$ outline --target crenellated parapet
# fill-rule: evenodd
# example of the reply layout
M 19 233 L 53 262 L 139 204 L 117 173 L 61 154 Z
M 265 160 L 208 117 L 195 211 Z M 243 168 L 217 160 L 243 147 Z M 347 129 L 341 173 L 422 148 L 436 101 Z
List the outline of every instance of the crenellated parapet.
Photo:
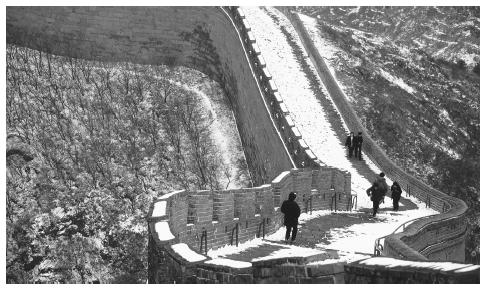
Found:
M 246 19 L 242 10 L 237 7 L 225 7 L 224 10 L 227 11 L 236 26 L 243 41 L 245 49 L 250 61 L 249 61 L 256 76 L 257 81 L 261 89 L 264 101 L 270 112 L 272 119 L 275 124 L 276 128 L 280 134 L 293 161 L 295 167 L 310 167 L 315 168 L 325 166 L 323 162 L 319 160 L 308 146 L 302 136 L 289 113 L 288 109 L 281 97 L 278 88 L 269 71 L 263 56 L 252 32 L 251 27 Z
M 283 172 L 270 183 L 259 187 L 214 191 L 205 190 L 195 191 L 175 191 L 158 197 L 154 202 L 149 212 L 149 236 L 154 250 L 163 253 L 163 257 L 149 252 L 149 282 L 189 281 L 189 274 L 180 272 L 180 279 L 163 272 L 165 265 L 161 260 L 168 261 L 179 267 L 187 267 L 195 265 L 204 265 L 209 260 L 206 256 L 208 249 L 215 249 L 228 245 L 235 245 L 257 238 L 262 238 L 277 231 L 283 224 L 283 215 L 280 211 L 280 206 L 284 200 L 288 199 L 289 193 L 293 192 L 297 194 L 296 202 L 300 205 L 302 212 L 312 213 L 312 210 L 334 209 L 339 210 L 351 210 L 355 201 L 348 184 L 350 180 L 350 174 L 339 169 L 326 167 L 318 170 L 302 169 L 295 168 L 289 171 Z

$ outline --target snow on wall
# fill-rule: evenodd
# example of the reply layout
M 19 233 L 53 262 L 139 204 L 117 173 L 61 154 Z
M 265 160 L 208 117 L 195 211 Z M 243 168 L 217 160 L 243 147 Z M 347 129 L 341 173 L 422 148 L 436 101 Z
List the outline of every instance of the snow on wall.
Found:
M 235 268 L 247 268 L 252 267 L 252 264 L 250 262 L 240 261 L 230 259 L 220 258 L 216 258 L 204 262 L 204 263 L 209 264 L 225 266 Z
M 175 238 L 170 229 L 169 225 L 167 221 L 160 221 L 156 223 L 155 224 L 155 232 L 157 233 L 159 241 L 166 241 L 170 240 L 175 239 Z
M 163 195 L 157 198 L 160 200 L 168 199 L 168 198 L 172 197 L 172 196 L 185 191 L 186 190 L 177 190 L 179 191 L 174 191 Z
M 384 257 L 375 257 L 367 259 L 358 262 L 359 264 L 370 265 L 375 265 L 384 266 L 388 268 L 406 267 L 415 268 L 425 268 L 443 271 L 448 271 L 460 269 L 467 269 L 463 271 L 476 268 L 479 269 L 477 265 L 466 264 L 447 262 L 423 262 L 409 261 L 392 258 Z
M 157 201 L 159 202 L 155 202 L 153 211 L 152 216 L 153 217 L 157 217 L 166 216 L 166 207 L 167 202 L 165 201 Z
M 186 260 L 190 262 L 194 262 L 201 261 L 206 259 L 206 257 L 195 252 L 188 247 L 187 244 L 183 243 L 179 243 L 171 246 L 172 249 L 178 254 Z
M 302 247 L 291 245 L 279 245 L 283 247 L 282 248 L 282 249 L 274 251 L 270 255 L 263 257 L 259 257 L 252 259 L 252 262 L 261 261 L 280 258 L 293 257 L 307 257 L 322 254 L 325 252 L 314 249 Z

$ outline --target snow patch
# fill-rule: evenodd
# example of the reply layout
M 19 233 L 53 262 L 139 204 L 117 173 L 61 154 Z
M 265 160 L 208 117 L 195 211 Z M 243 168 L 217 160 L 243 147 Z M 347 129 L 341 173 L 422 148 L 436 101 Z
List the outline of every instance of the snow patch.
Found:
M 480 269 L 480 266 L 478 265 L 470 265 L 472 266 L 465 267 L 454 271 L 454 273 L 463 273 L 472 271 Z
M 340 259 L 325 259 L 320 261 L 310 262 L 306 264 L 307 266 L 316 265 L 324 265 L 340 263 L 344 262 Z
M 259 238 L 255 238 L 253 239 L 240 244 L 236 247 L 231 245 L 226 245 L 222 247 L 215 249 L 211 249 L 207 252 L 207 256 L 214 259 L 216 258 L 220 258 L 227 255 L 234 254 L 241 252 L 249 248 L 256 247 L 257 247 L 264 244 L 263 239 Z
M 312 256 L 324 253 L 323 251 L 319 250 L 302 247 L 296 246 L 292 246 L 280 245 L 284 248 L 271 253 L 270 255 L 263 257 L 256 258 L 252 259 L 252 262 L 281 258 L 290 257 L 305 257 Z
M 346 14 L 348 15 L 355 14 L 359 12 L 360 6 L 355 7 L 357 8 L 350 9 L 348 13 Z
M 206 259 L 206 257 L 195 252 L 186 245 L 188 244 L 183 243 L 179 243 L 171 246 L 171 247 L 174 251 L 185 259 L 190 262 L 194 262 L 201 261 Z
M 160 221 L 156 223 L 155 224 L 155 230 L 157 233 L 160 241 L 166 241 L 170 240 L 175 239 L 174 235 L 171 232 L 169 225 L 167 221 Z
M 210 260 L 209 260 L 204 263 L 210 264 L 226 266 L 234 268 L 247 268 L 252 267 L 252 264 L 250 262 L 240 261 L 230 259 L 222 258 L 218 258 Z
M 449 271 L 459 269 L 471 268 L 471 264 L 464 264 L 448 262 L 418 262 L 402 260 L 392 258 L 384 257 L 374 257 L 359 262 L 359 264 L 369 265 L 373 265 L 386 266 L 387 268 L 402 267 L 422 268 L 426 268 L 443 271 Z
M 278 183 L 288 175 L 290 174 L 290 171 L 286 171 L 281 173 L 271 182 L 274 183 Z
M 173 195 L 186 191 L 184 190 L 176 190 L 178 191 L 171 192 L 163 195 L 157 198 L 160 200 L 167 199 L 173 196 Z
M 158 201 L 160 202 L 155 202 L 153 211 L 152 216 L 153 217 L 157 217 L 166 216 L 166 201 Z
M 412 94 L 416 92 L 416 90 L 408 85 L 400 78 L 394 76 L 380 68 L 380 74 L 387 80 L 396 86 L 400 87 L 401 88 L 410 94 Z

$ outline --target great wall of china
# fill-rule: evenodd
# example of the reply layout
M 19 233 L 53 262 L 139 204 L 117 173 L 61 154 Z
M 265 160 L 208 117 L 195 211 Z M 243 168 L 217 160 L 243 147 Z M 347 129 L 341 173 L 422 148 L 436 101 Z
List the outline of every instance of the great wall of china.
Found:
M 235 7 L 103 7 L 7 7 L 7 42 L 56 54 L 105 61 L 128 61 L 145 64 L 185 65 L 199 70 L 220 82 L 231 102 L 242 141 L 254 188 L 220 191 L 178 191 L 166 194 L 156 199 L 148 214 L 149 236 L 149 283 L 265 283 L 267 273 L 283 283 L 291 277 L 301 283 L 334 283 L 333 267 L 315 265 L 311 268 L 304 265 L 313 259 L 285 259 L 261 261 L 249 267 L 236 268 L 206 263 L 205 250 L 241 242 L 273 232 L 282 225 L 279 206 L 291 191 L 299 192 L 299 205 L 308 209 L 352 209 L 351 176 L 348 172 L 326 166 L 314 156 L 292 121 L 268 70 L 243 13 Z M 403 231 L 377 240 L 377 250 L 383 256 L 412 261 L 464 261 L 464 244 L 466 232 L 465 215 L 467 207 L 463 201 L 445 194 L 424 184 L 395 165 L 368 135 L 323 61 L 296 15 L 285 9 L 281 9 L 292 22 L 330 94 L 349 128 L 354 131 L 364 131 L 364 151 L 379 168 L 400 182 L 406 191 L 440 213 L 408 223 Z M 382 269 L 385 281 L 392 281 L 394 276 L 383 267 L 362 263 L 345 268 L 347 281 L 366 282 L 375 271 Z M 441 282 L 453 282 L 470 277 L 468 270 L 453 274 L 441 273 Z M 191 260 L 184 256 L 192 252 Z M 425 269 L 431 276 L 436 272 Z

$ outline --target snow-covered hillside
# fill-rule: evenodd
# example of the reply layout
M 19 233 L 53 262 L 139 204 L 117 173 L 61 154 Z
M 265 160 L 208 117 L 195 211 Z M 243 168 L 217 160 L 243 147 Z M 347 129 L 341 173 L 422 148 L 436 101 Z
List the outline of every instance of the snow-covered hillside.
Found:
M 443 158 L 449 163 L 479 152 L 479 35 L 463 35 L 462 31 L 479 31 L 479 20 L 469 10 L 457 8 L 461 15 L 456 15 L 447 8 L 422 7 L 414 8 L 395 7 L 391 9 L 380 7 L 363 7 L 356 9 L 333 7 L 303 7 L 298 10 L 314 17 L 299 14 L 320 53 L 337 78 L 362 122 L 374 138 L 400 166 L 427 182 L 437 184 Z M 424 17 L 429 14 L 437 16 Z M 459 22 L 451 22 L 457 18 Z

